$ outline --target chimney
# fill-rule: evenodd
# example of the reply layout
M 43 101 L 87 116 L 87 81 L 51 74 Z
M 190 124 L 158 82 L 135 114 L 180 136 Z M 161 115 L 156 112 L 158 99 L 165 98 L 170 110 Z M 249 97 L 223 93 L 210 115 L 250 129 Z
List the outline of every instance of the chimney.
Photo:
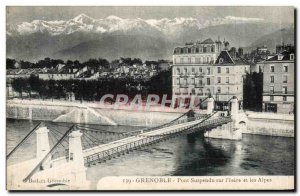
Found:
M 243 57 L 243 48 L 238 48 L 238 57 Z
M 229 52 L 230 52 L 231 57 L 234 59 L 236 58 L 236 48 L 234 47 L 232 47 Z

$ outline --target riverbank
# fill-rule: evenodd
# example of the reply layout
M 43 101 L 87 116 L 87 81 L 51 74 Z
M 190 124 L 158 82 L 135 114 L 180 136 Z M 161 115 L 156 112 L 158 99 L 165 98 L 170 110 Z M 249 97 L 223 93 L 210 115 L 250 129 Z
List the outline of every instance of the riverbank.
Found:
M 258 112 L 246 111 L 246 114 L 249 122 L 248 125 L 248 129 L 243 133 L 253 134 L 266 135 L 275 136 L 290 137 L 294 137 L 294 130 L 295 126 L 294 121 L 294 115 L 281 114 L 271 113 L 264 113 Z
M 13 99 L 11 100 L 7 100 L 6 109 L 6 118 L 18 119 L 41 120 L 61 122 L 76 123 L 98 124 L 101 125 L 118 125 L 141 126 L 154 126 L 168 122 L 178 117 L 188 110 L 186 109 L 175 109 L 166 107 L 162 108 L 159 106 L 152 106 L 148 108 L 132 108 L 127 105 L 121 106 L 117 109 L 111 108 L 113 105 L 101 105 L 97 102 L 86 102 L 82 103 L 78 101 L 71 102 L 58 100 L 29 100 Z M 252 134 L 290 137 L 294 137 L 294 116 L 290 115 L 245 111 L 249 121 L 248 128 L 242 133 Z M 196 113 L 204 113 L 207 111 L 199 111 Z

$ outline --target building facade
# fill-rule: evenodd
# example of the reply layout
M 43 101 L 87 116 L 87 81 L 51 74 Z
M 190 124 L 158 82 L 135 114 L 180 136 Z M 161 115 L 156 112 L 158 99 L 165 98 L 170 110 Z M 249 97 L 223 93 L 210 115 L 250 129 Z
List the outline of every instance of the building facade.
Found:
M 172 77 L 172 93 L 175 98 L 177 104 L 180 102 L 188 102 L 190 96 L 195 96 L 201 101 L 211 95 L 215 100 L 217 104 L 217 107 L 224 107 L 232 97 L 235 96 L 242 102 L 243 98 L 243 78 L 250 70 L 250 66 L 235 55 L 237 54 L 231 55 L 228 51 L 229 42 L 212 41 L 211 39 L 207 39 L 207 40 L 193 44 L 189 43 L 182 47 L 175 48 L 173 56 Z
M 263 103 L 262 107 L 263 111 L 269 112 L 288 113 L 293 113 L 294 111 L 294 67 L 295 60 L 294 51 L 285 51 L 263 62 Z

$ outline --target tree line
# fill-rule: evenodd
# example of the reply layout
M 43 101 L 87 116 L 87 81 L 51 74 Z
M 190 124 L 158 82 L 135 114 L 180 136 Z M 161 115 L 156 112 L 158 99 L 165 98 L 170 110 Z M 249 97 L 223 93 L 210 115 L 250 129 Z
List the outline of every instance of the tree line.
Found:
M 119 59 L 112 60 L 110 63 L 107 59 L 100 58 L 96 59 L 96 58 L 89 59 L 89 60 L 84 62 L 80 62 L 77 60 L 73 60 L 75 61 L 70 60 L 64 61 L 60 59 L 51 59 L 47 57 L 46 59 L 40 60 L 35 63 L 21 60 L 22 61 L 17 61 L 14 59 L 7 58 L 6 61 L 6 69 L 14 69 L 19 68 L 23 69 L 36 68 L 50 68 L 48 69 L 54 68 L 59 64 L 64 64 L 68 66 L 80 68 L 82 68 L 86 66 L 97 69 L 104 68 L 104 69 L 120 67 L 118 66 L 123 65 L 131 66 L 135 64 L 141 65 L 143 62 L 141 59 L 137 58 L 126 58 L 122 57 Z M 145 61 L 145 64 L 148 66 L 152 64 L 158 65 L 160 63 L 169 62 L 165 60 L 159 60 L 157 61 Z M 18 67 L 15 66 L 17 65 Z
M 243 95 L 244 99 L 243 104 L 245 109 L 248 109 L 257 111 L 261 111 L 262 106 L 263 88 L 263 73 L 261 72 L 257 73 L 256 72 L 252 73 L 247 73 L 244 84 L 244 88 Z
M 112 79 L 84 80 L 43 80 L 33 75 L 28 78 L 17 78 L 11 81 L 12 88 L 19 93 L 20 97 L 23 98 L 23 93 L 29 94 L 29 98 L 50 99 L 67 99 L 67 94 L 74 93 L 76 100 L 84 101 L 99 101 L 103 95 L 107 94 L 111 94 L 115 95 L 120 94 L 126 94 L 129 98 L 133 98 L 137 94 L 141 94 L 142 98 L 146 98 L 148 94 L 156 94 L 161 96 L 166 93 L 171 98 L 172 90 L 172 77 L 171 70 L 166 71 L 161 71 L 158 75 L 154 76 L 148 80 L 124 79 L 118 78 Z

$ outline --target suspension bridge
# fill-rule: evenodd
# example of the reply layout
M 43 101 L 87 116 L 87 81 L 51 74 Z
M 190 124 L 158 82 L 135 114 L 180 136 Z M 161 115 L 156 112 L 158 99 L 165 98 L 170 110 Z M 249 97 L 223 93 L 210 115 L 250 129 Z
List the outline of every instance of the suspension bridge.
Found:
M 49 178 L 64 179 L 46 183 L 49 186 L 65 184 L 73 187 L 82 188 L 84 184 L 88 184 L 86 178 L 85 172 L 87 167 L 90 167 L 96 164 L 101 164 L 110 160 L 127 154 L 135 150 L 161 142 L 181 134 L 189 134 L 195 132 L 201 132 L 206 133 L 216 130 L 225 125 L 231 125 L 224 131 L 235 131 L 239 129 L 237 117 L 239 117 L 238 104 L 236 99 L 231 100 L 231 116 L 221 116 L 219 111 L 214 111 L 214 100 L 211 98 L 207 98 L 207 109 L 206 114 L 196 114 L 190 110 L 177 118 L 167 123 L 157 126 L 128 132 L 124 131 L 108 131 L 92 125 L 80 124 L 72 124 L 68 125 L 55 122 L 43 122 L 38 124 L 21 140 L 17 146 L 7 154 L 7 160 L 11 159 L 18 150 L 36 133 L 36 157 L 27 161 L 7 166 L 7 185 L 13 188 L 25 187 L 32 182 L 44 180 Z M 46 185 L 42 183 L 38 183 L 44 186 Z

